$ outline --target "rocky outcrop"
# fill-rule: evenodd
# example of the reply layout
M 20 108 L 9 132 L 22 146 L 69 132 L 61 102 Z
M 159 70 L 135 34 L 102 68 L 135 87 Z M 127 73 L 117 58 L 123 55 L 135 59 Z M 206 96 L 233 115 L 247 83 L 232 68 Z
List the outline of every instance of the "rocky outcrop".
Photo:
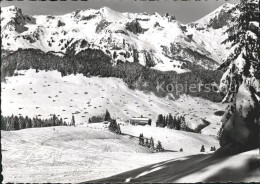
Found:
M 60 20 L 58 20 L 58 22 L 57 26 L 60 27 L 65 26 L 65 23 Z
M 135 34 L 141 34 L 148 30 L 149 29 L 143 29 L 138 21 L 139 20 L 134 20 L 131 22 L 126 24 L 126 30 L 127 30 Z
M 100 21 L 96 28 L 96 33 L 100 33 L 100 32 L 111 24 L 111 23 L 107 21 L 104 19 Z
M 224 26 L 228 26 L 230 21 L 232 17 L 231 13 L 230 12 L 225 10 L 225 9 L 222 9 L 219 13 L 218 15 L 211 19 L 210 20 L 208 27 L 212 27 L 214 29 L 218 29 Z M 225 4 L 224 7 L 225 8 Z
M 217 62 L 210 58 L 202 54 L 195 50 L 193 50 L 182 45 L 178 43 L 172 43 L 170 47 L 171 48 L 169 48 L 165 46 L 161 46 L 162 48 L 163 53 L 166 57 L 178 60 L 180 61 L 185 60 L 190 62 L 191 63 L 198 65 L 204 66 L 204 68 L 210 69 L 214 69 L 218 64 Z
M 220 16 L 213 18 L 215 19 L 211 19 L 209 26 L 210 27 L 212 27 L 214 29 L 218 29 L 224 26 L 225 26 L 229 25 L 229 21 L 231 17 L 231 15 L 227 12 L 220 12 L 222 13 L 218 15 Z

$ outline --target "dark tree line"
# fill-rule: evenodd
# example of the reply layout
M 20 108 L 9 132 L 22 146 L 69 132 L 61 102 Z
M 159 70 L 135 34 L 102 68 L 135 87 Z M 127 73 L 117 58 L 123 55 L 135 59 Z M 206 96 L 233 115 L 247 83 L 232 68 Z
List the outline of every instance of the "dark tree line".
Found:
M 204 145 L 202 145 L 200 149 L 200 152 L 205 152 L 206 150 Z M 211 146 L 210 149 L 210 151 L 216 151 L 216 147 L 215 146 Z
M 29 128 L 43 127 L 58 126 L 68 126 L 70 125 L 75 126 L 75 124 L 74 115 L 72 118 L 71 124 L 68 123 L 61 118 L 59 118 L 54 114 L 51 118 L 45 119 L 43 119 L 36 117 L 31 118 L 27 116 L 13 116 L 15 115 L 9 116 L 2 116 L 1 114 L 1 130 L 5 130 L 7 131 L 24 129 Z
M 88 123 L 97 123 L 105 121 L 110 121 L 111 119 L 111 118 L 110 114 L 108 110 L 107 109 L 104 115 L 91 116 L 93 117 L 89 118 Z
M 63 58 L 49 53 L 45 53 L 39 50 L 31 49 L 19 49 L 19 50 L 9 54 L 2 58 L 1 77 L 2 82 L 7 76 L 13 76 L 16 70 L 22 70 L 35 69 L 36 71 L 43 70 L 47 71 L 52 70 L 56 70 L 60 72 L 62 76 L 81 73 L 85 76 L 90 76 L 111 77 L 122 78 L 125 83 L 132 89 L 137 89 L 145 91 L 149 91 L 161 97 L 165 96 L 170 92 L 166 89 L 168 84 L 176 84 L 184 86 L 188 86 L 191 84 L 197 84 L 199 83 L 204 84 L 199 88 L 198 86 L 196 90 L 191 91 L 188 89 L 178 92 L 176 87 L 170 91 L 176 98 L 183 94 L 188 94 L 192 96 L 205 98 L 216 102 L 220 102 L 222 98 L 217 92 L 210 90 L 209 92 L 205 90 L 206 88 L 205 84 L 219 83 L 222 73 L 221 71 L 206 70 L 193 64 L 187 65 L 192 72 L 188 72 L 179 74 L 174 71 L 158 71 L 142 65 L 138 62 L 127 62 L 114 65 L 112 59 L 101 50 L 89 49 L 82 51 L 77 54 L 68 52 Z M 163 83 L 162 90 L 157 91 L 157 85 Z M 215 89 L 214 85 L 209 88 Z M 144 86 L 145 82 L 149 86 Z
M 150 148 L 151 149 L 156 151 L 157 152 L 163 152 L 164 150 L 164 149 L 160 141 L 159 140 L 156 146 L 154 144 L 154 140 L 152 136 L 150 139 L 144 137 L 142 133 L 139 136 L 139 145 Z
M 202 145 L 200 151 L 201 152 L 205 152 L 206 150 L 204 145 Z M 210 149 L 210 151 L 216 151 L 216 147 L 215 146 L 211 146 Z
M 93 117 L 89 118 L 88 123 L 99 123 L 104 121 L 108 121 L 109 122 L 108 129 L 110 131 L 117 134 L 121 134 L 121 130 L 120 126 L 116 121 L 115 119 L 112 119 L 108 110 L 106 110 L 105 114 L 97 116 L 91 116 Z
M 89 118 L 88 123 L 99 123 L 104 121 L 104 116 L 102 115 L 96 115 L 98 116 L 93 116 Z
M 160 115 L 159 113 L 158 118 L 156 122 L 156 126 L 159 127 L 166 127 L 170 129 L 180 130 L 187 131 L 191 131 L 189 127 L 188 126 L 185 121 L 185 117 L 183 116 L 173 116 L 170 114 L 166 116 L 163 116 L 161 113 Z
M 210 149 L 210 151 L 216 151 L 216 147 L 214 146 L 213 145 Z

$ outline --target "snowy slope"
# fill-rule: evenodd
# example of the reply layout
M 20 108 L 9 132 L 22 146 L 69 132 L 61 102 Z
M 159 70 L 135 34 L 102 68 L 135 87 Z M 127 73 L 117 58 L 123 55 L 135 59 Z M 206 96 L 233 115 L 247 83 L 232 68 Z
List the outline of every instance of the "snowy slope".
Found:
M 165 131 L 159 128 L 154 128 L 161 132 L 161 137 L 156 137 L 166 145 L 164 136 L 171 137 L 173 133 L 179 139 L 170 139 L 168 144 L 177 144 L 181 140 L 185 152 L 174 152 L 152 153 L 150 149 L 138 145 L 138 139 L 125 135 L 125 136 L 114 134 L 110 132 L 99 124 L 90 124 L 92 125 L 73 127 L 57 127 L 35 128 L 27 129 L 16 131 L 1 131 L 2 135 L 3 173 L 4 177 L 4 183 L 9 182 L 27 182 L 31 183 L 52 182 L 62 182 L 69 183 L 82 182 L 107 177 L 127 171 L 148 165 L 153 164 L 171 159 L 177 159 L 186 160 L 182 157 L 194 154 L 200 154 L 199 149 L 200 145 L 204 144 L 206 148 L 213 146 L 217 146 L 215 139 L 208 136 L 197 134 L 190 134 L 189 139 L 185 133 L 176 131 Z M 191 150 L 187 149 L 194 144 L 194 140 L 198 145 L 198 149 Z M 138 131 L 140 127 L 135 126 L 131 127 L 131 131 Z M 124 130 L 121 133 L 129 133 Z M 143 131 L 147 128 L 143 126 Z M 149 131 L 149 126 L 146 131 Z
M 121 131 L 124 133 L 138 137 L 141 133 L 143 134 L 145 138 L 149 138 L 149 140 L 152 136 L 156 145 L 158 140 L 159 142 L 160 140 L 163 146 L 166 150 L 177 151 L 179 151 L 181 147 L 182 149 L 183 147 L 183 151 L 187 153 L 198 154 L 202 145 L 204 145 L 206 150 L 205 153 L 210 153 L 210 147 L 214 145 L 217 149 L 219 146 L 218 140 L 214 136 L 210 136 L 194 133 L 175 130 L 173 130 L 165 128 L 146 126 L 137 126 L 127 125 L 125 126 L 121 126 Z
M 134 117 L 142 116 L 151 118 L 154 126 L 159 114 L 166 115 L 170 113 L 177 116 L 183 115 L 191 128 L 195 128 L 199 125 L 203 123 L 202 118 L 211 123 L 203 133 L 211 135 L 216 135 L 220 125 L 220 117 L 214 115 L 214 112 L 225 109 L 223 105 L 199 98 L 195 98 L 187 96 L 183 96 L 176 101 L 167 98 L 169 97 L 161 98 L 156 96 L 152 93 L 146 93 L 136 90 L 129 89 L 122 79 L 113 78 L 85 77 L 82 74 L 72 75 L 61 77 L 60 73 L 56 71 L 41 71 L 37 73 L 31 69 L 24 71 L 18 71 L 19 75 L 7 78 L 7 82 L 2 84 L 2 89 L 1 102 L 3 115 L 20 115 L 32 117 L 48 118 L 54 113 L 65 121 L 70 122 L 73 113 L 74 113 L 77 124 L 83 123 L 87 123 L 89 118 L 95 115 L 102 115 L 108 109 L 113 118 L 119 118 L 122 122 Z
M 260 176 L 259 178 L 260 170 L 259 172 L 260 164 L 259 166 L 260 162 L 259 150 L 254 150 L 236 155 L 220 161 L 205 168 L 196 172 L 186 176 L 174 182 L 178 183 L 201 182 L 221 182 L 221 181 L 225 182 L 229 181 L 236 182 L 260 182 Z
M 231 18 L 239 15 L 239 11 L 237 10 L 231 13 L 228 13 L 228 9 L 229 10 L 235 7 L 235 5 L 233 4 L 226 3 L 212 12 L 197 21 L 187 24 L 188 29 L 188 33 L 193 35 L 194 42 L 201 43 L 197 46 L 205 47 L 209 53 L 211 53 L 212 58 L 217 61 L 218 61 L 219 58 L 224 58 L 228 52 L 229 47 L 229 43 L 227 44 L 220 44 L 227 38 L 228 34 L 224 34 L 225 30 L 232 25 L 232 23 Z M 212 41 L 207 41 L 207 40 L 211 40 Z
M 66 53 L 73 51 L 78 52 L 87 48 L 101 49 L 113 59 L 115 63 L 128 61 L 132 62 L 135 60 L 144 65 L 160 70 L 174 70 L 178 72 L 188 72 L 183 63 L 188 62 L 197 64 L 207 68 L 216 68 L 226 50 L 226 46 L 220 46 L 220 43 L 226 36 L 221 34 L 225 31 L 226 25 L 217 29 L 208 26 L 213 15 L 211 14 L 194 23 L 183 25 L 174 19 L 172 15 L 162 16 L 157 13 L 152 14 L 138 13 L 120 13 L 106 7 L 96 10 L 92 9 L 80 10 L 67 14 L 59 16 L 32 16 L 24 15 L 21 9 L 12 6 L 1 8 L 1 27 L 2 49 L 15 51 L 20 48 L 31 48 L 40 49 L 45 52 L 52 51 Z M 228 4 L 222 6 L 214 12 L 214 16 L 219 15 L 223 12 L 227 12 L 233 5 Z M 203 30 L 198 28 L 202 26 Z
M 260 175 L 260 161 L 259 150 L 253 150 L 248 152 L 226 158 L 217 158 L 212 155 L 196 155 L 188 156 L 181 158 L 173 159 L 158 163 L 150 165 L 126 172 L 115 175 L 111 177 L 99 179 L 100 180 L 88 181 L 95 183 L 124 183 L 122 182 L 131 183 L 202 183 L 226 183 L 230 182 L 234 183 L 249 182 L 259 182 L 260 180 L 259 173 Z

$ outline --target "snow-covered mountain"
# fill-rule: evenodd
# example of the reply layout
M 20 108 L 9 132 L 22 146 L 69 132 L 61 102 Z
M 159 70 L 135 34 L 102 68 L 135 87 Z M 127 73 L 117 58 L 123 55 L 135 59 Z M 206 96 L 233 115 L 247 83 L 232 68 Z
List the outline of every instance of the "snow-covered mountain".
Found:
M 6 7 L 1 8 L 1 32 L 2 44 L 1 46 L 3 50 L 14 51 L 20 48 L 32 48 L 39 49 L 45 52 L 52 51 L 65 54 L 75 54 L 88 48 L 97 49 L 101 50 L 113 59 L 114 64 L 122 62 L 138 62 L 143 65 L 164 71 L 169 70 L 174 70 L 178 72 L 186 72 L 185 64 L 192 63 L 211 69 L 216 68 L 227 51 L 228 45 L 219 44 L 225 39 L 227 35 L 223 34 L 231 22 L 230 18 L 237 15 L 238 12 L 227 13 L 235 5 L 231 4 L 224 4 L 215 11 L 195 22 L 184 25 L 177 21 L 173 15 L 166 14 L 162 16 L 157 13 L 152 14 L 140 13 L 123 13 L 117 12 L 106 7 L 96 10 L 92 9 L 82 10 L 78 10 L 71 13 L 59 16 L 50 15 L 32 16 L 23 14 L 21 9 L 14 6 Z

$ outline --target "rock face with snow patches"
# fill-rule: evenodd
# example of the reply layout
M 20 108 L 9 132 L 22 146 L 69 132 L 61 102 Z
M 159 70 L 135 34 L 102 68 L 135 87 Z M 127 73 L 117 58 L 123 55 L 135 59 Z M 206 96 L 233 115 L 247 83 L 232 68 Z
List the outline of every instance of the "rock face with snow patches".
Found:
M 14 51 L 20 48 L 30 48 L 39 49 L 45 52 L 52 51 L 67 54 L 76 54 L 88 48 L 101 50 L 109 56 L 114 64 L 125 62 L 138 62 L 145 66 L 164 71 L 167 70 L 174 70 L 178 72 L 183 72 L 190 71 L 184 66 L 191 63 L 202 66 L 207 69 L 213 69 L 217 67 L 221 60 L 225 55 L 227 45 L 220 44 L 227 36 L 222 34 L 227 28 L 230 21 L 229 17 L 236 16 L 237 11 L 227 15 L 227 11 L 234 6 L 230 4 L 225 4 L 210 14 L 195 22 L 184 25 L 178 22 L 173 15 L 168 15 L 162 16 L 156 13 L 152 14 L 140 13 L 120 13 L 105 7 L 97 10 L 92 9 L 82 10 L 78 10 L 71 13 L 59 16 L 50 15 L 38 16 L 34 16 L 24 15 L 21 9 L 13 6 L 1 8 L 1 26 L 2 50 L 7 51 Z

